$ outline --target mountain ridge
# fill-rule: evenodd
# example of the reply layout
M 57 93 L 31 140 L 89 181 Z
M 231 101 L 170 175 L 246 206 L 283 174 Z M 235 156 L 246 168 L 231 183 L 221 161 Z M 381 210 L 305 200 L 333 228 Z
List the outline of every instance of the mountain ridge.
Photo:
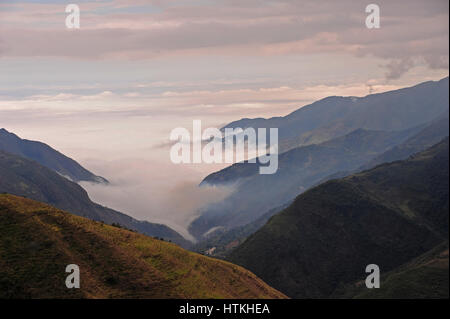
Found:
M 201 185 L 209 184 L 216 185 L 234 182 L 235 191 L 222 202 L 206 208 L 201 216 L 192 222 L 189 230 L 196 238 L 201 238 L 202 234 L 216 226 L 234 227 L 243 225 L 253 221 L 269 210 L 282 205 L 294 199 L 298 194 L 307 189 L 322 179 L 337 172 L 355 169 L 366 163 L 392 146 L 400 143 L 416 132 L 421 127 L 398 132 L 390 132 L 359 129 L 353 131 L 346 135 L 318 144 L 314 144 L 295 148 L 280 154 L 278 160 L 278 171 L 272 175 L 258 175 L 258 163 L 238 163 L 210 175 L 205 178 Z
M 52 205 L 60 209 L 68 211 L 74 214 L 110 224 L 114 223 L 143 233 L 152 236 L 162 237 L 168 240 L 172 240 L 185 247 L 191 244 L 175 231 L 165 225 L 152 223 L 144 221 L 139 221 L 127 215 L 109 208 L 100 205 L 91 201 L 88 194 L 80 185 L 65 178 L 56 172 L 36 162 L 0 150 L 0 192 L 23 196 Z
M 10 132 L 3 128 L 0 128 L 0 150 L 21 156 L 37 162 L 44 166 L 57 172 L 61 175 L 75 182 L 85 181 L 108 184 L 108 181 L 103 177 L 95 175 L 83 167 L 74 160 L 70 158 L 46 144 L 42 142 L 23 139 L 15 134 Z
M 220 226 L 230 228 L 252 222 L 261 214 L 292 199 L 301 192 L 322 181 L 334 177 L 341 177 L 356 170 L 378 164 L 373 162 L 378 155 L 379 163 L 390 160 L 379 156 L 406 140 L 392 140 L 392 145 L 380 143 L 385 149 L 376 148 L 378 144 L 372 144 L 372 151 L 367 145 L 368 141 L 361 137 L 359 141 L 354 139 L 353 153 L 343 154 L 343 148 L 329 148 L 331 143 L 341 143 L 339 139 L 345 139 L 355 135 L 359 132 L 373 131 L 382 132 L 403 132 L 405 137 L 409 138 L 430 123 L 448 112 L 448 76 L 438 81 L 423 82 L 411 87 L 360 97 L 328 97 L 303 107 L 283 117 L 275 117 L 267 119 L 236 121 L 223 127 L 278 127 L 280 139 L 278 171 L 273 176 L 258 176 L 258 163 L 237 163 L 209 175 L 201 182 L 200 186 L 211 184 L 216 185 L 228 183 L 237 189 L 223 201 L 200 211 L 200 217 L 191 223 L 189 230 L 198 239 L 210 229 Z M 291 157 L 291 164 L 287 165 L 286 158 L 296 153 L 305 152 L 304 158 Z M 358 152 L 358 147 L 367 147 L 364 160 Z M 312 156 L 313 153 L 319 154 L 322 148 L 322 159 Z M 314 162 L 322 162 L 322 168 L 314 167 Z M 407 153 L 422 150 L 416 147 L 410 149 Z M 304 167 L 304 172 L 299 172 L 300 167 Z M 422 149 L 431 145 L 421 145 Z M 361 161 L 356 163 L 358 156 Z
M 283 294 L 270 287 L 249 271 L 225 261 L 217 260 L 187 251 L 174 244 L 148 237 L 140 234 L 76 216 L 39 202 L 11 195 L 0 194 L 0 284 L 0 298 L 178 298 L 287 298 Z M 80 289 L 67 289 L 65 284 L 66 274 L 65 269 L 68 264 L 76 264 L 80 270 Z
M 279 129 L 279 148 L 281 152 L 300 146 L 320 143 L 340 135 L 344 135 L 355 129 L 362 128 L 373 130 L 402 130 L 419 125 L 432 120 L 448 110 L 449 101 L 448 92 L 449 77 L 445 77 L 437 81 L 429 81 L 420 83 L 413 86 L 385 92 L 372 94 L 362 97 L 354 97 L 330 96 L 301 107 L 285 116 L 268 118 L 246 119 L 238 120 L 225 125 L 222 129 L 240 127 L 244 129 L 248 127 L 259 128 L 268 128 L 273 127 Z M 422 107 L 427 104 L 427 108 Z
M 321 298 L 330 296 L 344 285 L 365 278 L 364 270 L 366 265 L 375 263 L 384 271 L 390 271 L 426 252 L 448 239 L 448 217 L 449 201 L 448 186 L 449 140 L 447 136 L 439 143 L 405 160 L 382 164 L 365 171 L 339 179 L 328 181 L 298 196 L 290 206 L 270 219 L 268 223 L 251 236 L 231 253 L 228 260 L 246 267 L 274 287 L 294 298 Z

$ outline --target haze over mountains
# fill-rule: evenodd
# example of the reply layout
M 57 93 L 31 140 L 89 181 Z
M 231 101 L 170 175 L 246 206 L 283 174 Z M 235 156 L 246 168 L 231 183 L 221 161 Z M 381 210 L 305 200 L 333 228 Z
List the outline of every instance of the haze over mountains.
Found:
M 201 212 L 201 216 L 192 222 L 189 229 L 193 235 L 199 238 L 212 229 L 227 229 L 251 223 L 272 209 L 286 203 L 308 188 L 333 177 L 344 176 L 353 171 L 367 168 L 382 162 L 404 158 L 437 142 L 443 137 L 448 135 L 448 104 L 448 77 L 438 81 L 425 82 L 412 87 L 368 96 L 362 98 L 348 97 L 330 97 L 301 108 L 285 117 L 252 120 L 246 119 L 231 123 L 225 127 L 275 127 L 279 128 L 281 151 L 278 171 L 272 175 L 261 175 L 257 173 L 258 164 L 238 163 L 210 175 L 203 180 L 202 185 L 208 184 L 213 185 L 232 184 L 237 190 L 222 202 L 209 207 Z
M 404 159 L 439 142 L 445 137 L 449 135 L 449 121 L 448 116 L 443 115 L 438 121 L 434 121 L 429 125 L 423 128 L 422 127 L 413 129 L 414 132 L 418 130 L 419 132 L 400 144 L 389 149 L 366 164 L 352 171 L 341 171 L 325 177 L 312 186 L 316 186 L 331 179 L 341 178 L 354 173 L 371 168 L 380 164 Z M 270 210 L 256 220 L 245 225 L 226 230 L 220 229 L 213 234 L 207 237 L 194 247 L 199 251 L 206 251 L 215 246 L 214 255 L 219 256 L 225 256 L 248 236 L 255 232 L 265 224 L 270 217 L 286 208 L 291 202 L 290 200 L 288 203 Z
M 359 128 L 371 130 L 378 130 L 393 131 L 402 130 L 423 124 L 433 120 L 448 110 L 448 104 L 449 100 L 448 93 L 449 77 L 436 81 L 430 81 L 421 83 L 412 87 L 376 94 L 372 94 L 361 98 L 357 97 L 347 97 L 331 96 L 303 107 L 283 117 L 276 117 L 268 119 L 244 119 L 233 122 L 225 126 L 231 128 L 240 127 L 244 129 L 248 127 L 265 128 L 275 127 L 279 129 L 280 152 L 300 145 L 316 144 L 347 133 Z
M 338 296 L 354 289 L 356 283 L 366 277 L 365 267 L 370 264 L 377 264 L 384 274 L 392 270 L 396 275 L 388 278 L 390 282 L 385 289 L 375 293 L 383 298 L 383 292 L 392 298 L 392 288 L 398 292 L 395 298 L 439 295 L 448 298 L 448 238 L 449 204 L 449 141 L 447 136 L 443 141 L 408 159 L 380 165 L 372 169 L 343 178 L 326 182 L 298 196 L 290 206 L 270 219 L 266 224 L 232 252 L 228 259 L 249 269 L 273 286 L 294 298 L 310 298 Z M 420 263 L 414 259 L 428 252 L 429 256 L 424 259 L 432 266 L 437 263 L 437 267 L 427 267 L 423 257 Z
M 370 168 L 382 163 L 405 159 L 413 154 L 421 151 L 437 143 L 445 137 L 449 135 L 449 113 L 447 113 L 437 119 L 438 120 L 433 121 L 427 126 L 404 142 L 392 148 L 377 157 L 361 168 L 364 169 Z
M 44 202 L 77 215 L 82 216 L 98 221 L 102 221 L 109 224 L 115 223 L 127 228 L 139 231 L 144 234 L 163 238 L 167 240 L 171 240 L 181 245 L 187 245 L 188 243 L 184 238 L 175 231 L 164 225 L 137 220 L 129 216 L 109 208 L 102 206 L 91 201 L 87 193 L 82 187 L 50 169 L 41 165 L 34 161 L 9 153 L 0 150 L 0 193 L 7 193 L 25 197 Z
M 4 129 L 0 130 L 0 193 L 7 193 L 0 196 L 0 254 L 0 291 L 5 297 L 26 296 L 68 297 L 223 298 L 285 298 L 319 298 L 448 297 L 448 148 L 449 122 L 448 77 L 439 81 L 423 83 L 410 88 L 360 98 L 330 97 L 304 107 L 283 118 L 243 120 L 229 125 L 280 126 L 279 170 L 274 175 L 259 175 L 258 164 L 237 163 L 205 177 L 199 187 L 229 186 L 235 190 L 222 201 L 207 206 L 188 229 L 200 241 L 194 246 L 170 227 L 137 219 L 95 203 L 77 181 L 108 183 L 44 143 L 23 140 Z M 75 260 L 87 271 L 87 290 L 80 293 L 70 293 L 53 283 L 61 280 L 60 268 Z M 365 266 L 373 262 L 382 268 L 383 289 L 371 293 L 361 288 Z M 193 254 L 169 242 L 214 255 L 245 267 L 257 275 L 229 263 Z M 24 273 L 33 269 L 39 267 L 38 275 L 27 277 Z M 172 197 L 181 210 L 185 208 L 174 192 Z M 18 264 L 26 264 L 25 270 L 19 269 Z M 136 232 L 166 240 L 149 238 Z
M 0 219 L 0 297 L 5 298 L 287 298 L 284 294 L 277 291 L 246 270 L 228 262 L 216 260 L 189 252 L 168 241 L 172 241 L 182 246 L 190 246 L 189 242 L 168 226 L 138 220 L 119 212 L 92 202 L 83 188 L 58 172 L 30 159 L 0 150 Z M 83 289 L 70 290 L 64 285 L 66 265 L 75 263 L 80 266 Z M 46 155 L 57 162 L 62 154 L 51 151 Z M 5 131 L 6 139 L 16 136 Z M 45 144 L 37 143 L 38 148 Z M 147 237 L 136 232 L 152 236 Z M 43 150 L 49 150 L 45 145 Z

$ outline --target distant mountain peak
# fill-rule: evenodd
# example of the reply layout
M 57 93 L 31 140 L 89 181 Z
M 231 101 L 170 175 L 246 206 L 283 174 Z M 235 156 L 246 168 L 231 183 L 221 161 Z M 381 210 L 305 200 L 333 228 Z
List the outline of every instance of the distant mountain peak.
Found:
M 0 131 L 1 134 L 4 134 L 13 136 L 18 137 L 17 135 L 13 133 L 8 131 L 7 129 L 3 128 L 1 128 Z

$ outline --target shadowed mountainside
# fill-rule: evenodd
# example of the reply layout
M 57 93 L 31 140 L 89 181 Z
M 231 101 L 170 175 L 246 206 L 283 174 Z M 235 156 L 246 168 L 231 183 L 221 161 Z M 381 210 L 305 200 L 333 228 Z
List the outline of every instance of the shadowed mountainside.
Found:
M 449 141 L 447 136 L 443 141 L 424 151 L 406 160 L 383 164 L 372 169 L 337 180 L 332 180 L 313 188 L 298 196 L 288 208 L 271 218 L 268 223 L 250 237 L 230 254 L 229 260 L 245 267 L 279 290 L 291 297 L 302 298 L 329 297 L 346 285 L 365 278 L 365 267 L 369 264 L 375 263 L 385 272 L 391 271 L 448 240 L 449 196 L 448 190 L 449 182 Z
M 191 223 L 189 230 L 198 240 L 212 229 L 224 228 L 229 229 L 251 223 L 268 211 L 289 201 L 302 192 L 315 185 L 330 178 L 343 177 L 353 172 L 385 162 L 405 158 L 411 154 L 424 149 L 440 140 L 444 126 L 443 117 L 448 117 L 449 104 L 448 77 L 437 81 L 429 81 L 407 88 L 361 97 L 329 97 L 303 107 L 286 116 L 267 119 L 245 119 L 230 123 L 223 128 L 279 128 L 279 169 L 274 175 L 258 175 L 259 163 L 238 163 L 207 176 L 201 184 L 234 184 L 236 191 L 221 202 L 203 209 L 200 216 Z M 432 122 L 437 121 L 434 129 L 439 126 L 439 132 L 423 132 L 421 143 L 411 140 L 407 146 L 402 144 Z M 403 146 L 396 149 L 397 144 Z
M 223 201 L 208 207 L 204 213 L 191 224 L 190 232 L 199 238 L 212 227 L 221 226 L 228 228 L 239 226 L 252 222 L 271 209 L 278 207 L 292 200 L 299 194 L 330 174 L 356 169 L 393 146 L 399 144 L 418 131 L 420 127 L 398 132 L 372 131 L 361 129 L 356 130 L 344 136 L 316 145 L 309 145 L 293 149 L 279 155 L 278 171 L 271 175 L 262 175 L 258 173 L 258 163 L 238 163 L 210 175 L 205 178 L 202 184 L 218 185 L 224 183 L 233 183 L 236 190 Z
M 435 248 L 407 263 L 385 274 L 382 273 L 380 288 L 367 290 L 362 281 L 353 284 L 336 295 L 341 298 L 376 299 L 415 299 L 419 298 L 434 299 L 449 299 L 449 269 L 448 242 L 439 245 Z
M 383 163 L 406 159 L 411 155 L 424 150 L 440 141 L 445 137 L 449 135 L 449 115 L 448 112 L 431 123 L 418 133 L 399 145 L 395 146 L 384 153 L 376 157 L 367 164 L 362 167 L 362 169 L 367 169 Z
M 234 249 L 244 242 L 247 237 L 254 233 L 264 225 L 274 215 L 287 207 L 290 203 L 278 207 L 270 210 L 254 221 L 248 224 L 229 229 L 219 229 L 203 240 L 194 245 L 191 249 L 198 252 L 208 254 L 220 258 L 224 258 Z
M 15 155 L 0 151 L 0 192 L 8 193 L 33 199 L 38 201 L 47 203 L 61 209 L 65 210 L 74 214 L 110 224 L 115 223 L 130 229 L 136 230 L 144 234 L 151 236 L 161 237 L 167 240 L 171 240 L 183 246 L 188 246 L 190 243 L 175 231 L 164 225 L 151 223 L 137 220 L 127 215 L 92 202 L 84 189 L 76 183 L 72 182 L 53 171 L 33 161 Z
M 389 149 L 385 152 L 379 155 L 364 165 L 353 171 L 341 171 L 326 177 L 313 186 L 315 186 L 332 179 L 342 178 L 355 173 L 372 168 L 383 163 L 387 163 L 399 160 L 403 160 L 414 154 L 422 151 L 437 143 L 449 135 L 449 121 L 448 112 L 426 126 L 416 134 L 411 137 L 404 142 Z
M 346 134 L 358 128 L 389 131 L 402 130 L 431 121 L 448 110 L 449 100 L 449 77 L 437 81 L 427 81 L 411 87 L 387 92 L 369 95 L 361 98 L 357 97 L 342 97 L 334 96 L 328 97 L 301 108 L 283 117 L 276 117 L 268 119 L 242 119 L 229 124 L 223 127 L 234 128 L 239 127 L 244 129 L 248 127 L 259 128 L 279 128 L 280 152 L 304 145 L 315 144 Z
M 48 168 L 53 170 L 75 182 L 84 181 L 99 183 L 109 183 L 105 178 L 95 175 L 81 166 L 79 163 L 41 142 L 22 139 L 16 135 L 4 129 L 0 129 L 0 150 L 26 158 L 35 161 Z

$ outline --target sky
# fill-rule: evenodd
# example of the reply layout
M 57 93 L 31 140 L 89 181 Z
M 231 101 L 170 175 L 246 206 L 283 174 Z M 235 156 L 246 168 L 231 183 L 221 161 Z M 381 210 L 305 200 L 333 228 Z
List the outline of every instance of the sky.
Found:
M 175 165 L 170 162 L 168 141 L 171 130 L 177 127 L 191 128 L 193 119 L 200 119 L 205 126 L 220 127 L 231 121 L 246 117 L 265 117 L 285 115 L 300 107 L 330 95 L 359 96 L 382 92 L 448 76 L 449 42 L 449 4 L 447 0 L 334 1 L 254 0 L 74 0 L 70 1 L 0 0 L 0 125 L 24 138 L 43 141 L 78 161 L 89 169 L 111 180 L 111 186 L 84 185 L 93 199 L 138 218 L 167 223 L 187 236 L 185 229 L 200 207 L 225 197 L 229 189 L 199 189 L 197 185 L 205 175 L 223 167 L 219 165 Z M 365 6 L 374 2 L 380 6 L 380 29 L 368 29 L 365 24 L 366 17 Z M 80 6 L 80 29 L 67 29 L 65 7 L 69 2 Z

